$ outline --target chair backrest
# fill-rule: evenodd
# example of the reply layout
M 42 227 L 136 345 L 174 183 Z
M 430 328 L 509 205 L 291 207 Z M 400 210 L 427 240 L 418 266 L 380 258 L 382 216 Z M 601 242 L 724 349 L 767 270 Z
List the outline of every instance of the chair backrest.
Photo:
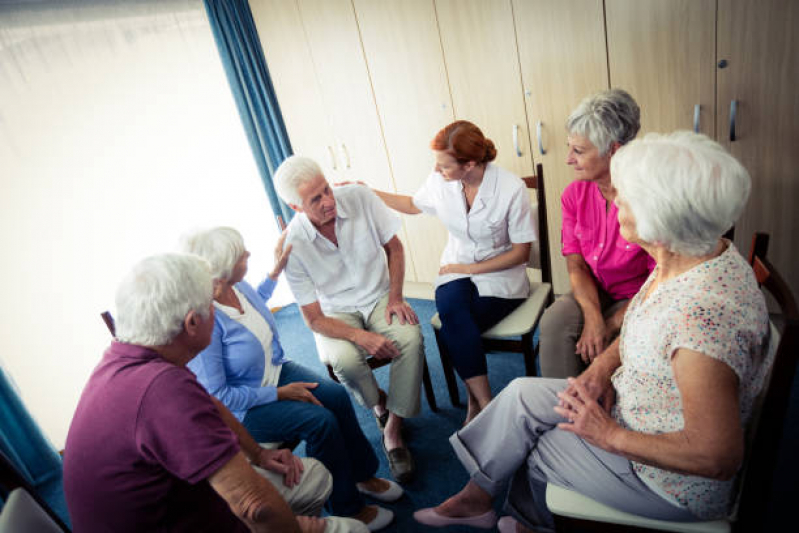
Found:
M 536 218 L 538 235 L 539 239 L 535 242 L 531 248 L 530 260 L 527 264 L 532 268 L 540 269 L 542 276 L 542 282 L 551 283 L 552 281 L 550 254 L 545 196 L 543 168 L 541 164 L 537 164 L 536 169 L 536 175 L 521 178 L 529 189 L 535 189 L 537 205 L 536 208 Z
M 101 313 L 101 317 L 112 336 L 115 336 L 115 322 L 110 312 L 109 311 L 105 311 Z
M 69 530 L 64 528 L 63 524 L 59 524 L 42 504 L 25 489 L 21 487 L 13 490 L 10 494 L 0 513 L 0 533 L 61 533 Z
M 746 453 L 746 468 L 740 495 L 737 520 L 734 525 L 734 531 L 758 531 L 762 526 L 762 520 L 766 516 L 771 498 L 771 488 L 778 458 L 776 451 L 782 434 L 785 417 L 789 406 L 790 394 L 799 357 L 799 311 L 794 297 L 785 281 L 765 256 L 768 246 L 768 234 L 759 233 L 754 236 L 750 258 L 756 277 L 762 289 L 773 296 L 779 307 L 778 327 L 780 334 L 769 380 L 760 409 L 762 415 L 758 419 Z

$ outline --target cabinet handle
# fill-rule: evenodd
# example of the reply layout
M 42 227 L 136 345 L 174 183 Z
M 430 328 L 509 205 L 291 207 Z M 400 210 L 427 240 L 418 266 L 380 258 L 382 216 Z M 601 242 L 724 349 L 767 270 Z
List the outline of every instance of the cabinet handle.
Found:
M 343 153 L 344 153 L 346 164 L 346 169 L 350 169 L 351 168 L 350 161 L 350 157 L 347 149 L 345 143 L 341 143 L 341 148 Z
M 736 123 L 737 107 L 738 103 L 737 100 L 732 100 L 730 108 L 730 115 L 729 138 L 730 142 L 734 142 L 736 139 Z
M 330 155 L 330 159 L 333 171 L 337 170 L 337 164 L 334 150 L 333 149 L 329 144 L 327 147 Z
M 514 124 L 512 133 L 513 137 L 513 141 L 516 153 L 518 157 L 522 157 L 522 153 L 519 146 L 519 138 L 518 140 L 519 132 L 519 128 L 518 124 Z
M 543 149 L 542 132 L 542 121 L 538 121 L 536 124 L 536 133 L 539 151 L 540 155 L 545 155 L 547 151 Z
M 693 128 L 695 133 L 700 133 L 700 108 L 701 108 L 700 104 L 696 104 L 694 108 Z

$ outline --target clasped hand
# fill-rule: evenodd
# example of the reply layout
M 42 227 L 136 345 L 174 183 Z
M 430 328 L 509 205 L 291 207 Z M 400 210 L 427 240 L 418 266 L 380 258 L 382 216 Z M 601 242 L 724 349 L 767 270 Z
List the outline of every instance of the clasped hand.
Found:
M 262 468 L 283 475 L 285 486 L 291 488 L 297 485 L 300 481 L 304 470 L 304 466 L 300 458 L 292 454 L 291 450 L 283 449 L 273 450 L 261 448 L 258 457 L 257 464 Z
M 620 428 L 613 418 L 609 415 L 610 403 L 607 392 L 598 397 L 595 391 L 592 395 L 580 379 L 568 378 L 568 388 L 558 393 L 559 404 L 554 407 L 555 412 L 569 421 L 558 424 L 558 428 L 574 433 L 591 444 L 610 451 L 613 434 Z M 597 401 L 597 397 L 606 404 L 603 406 Z
M 439 272 L 440 275 L 449 274 L 471 274 L 469 267 L 472 265 L 464 264 L 447 264 L 440 267 Z

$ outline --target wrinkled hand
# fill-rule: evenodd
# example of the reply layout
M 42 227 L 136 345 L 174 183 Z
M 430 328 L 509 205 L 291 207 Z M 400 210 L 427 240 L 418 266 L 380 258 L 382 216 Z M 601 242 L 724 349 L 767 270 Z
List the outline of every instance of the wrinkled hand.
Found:
M 305 516 L 296 516 L 300 529 L 304 533 L 320 533 L 324 532 L 327 524 L 327 522 L 324 518 Z
M 448 264 L 440 267 L 439 272 L 440 275 L 447 274 L 469 274 L 471 273 L 469 269 L 471 265 L 465 264 Z
M 290 255 L 293 245 L 288 245 L 284 250 L 284 244 L 287 234 L 287 229 L 284 229 L 276 244 L 274 252 L 274 266 L 269 275 L 270 278 L 277 279 L 282 271 L 284 270 Z
M 278 400 L 290 400 L 311 403 L 320 406 L 323 404 L 311 393 L 311 389 L 318 387 L 318 383 L 312 382 L 295 382 L 278 388 L 277 390 Z
M 393 341 L 382 335 L 364 330 L 360 330 L 355 342 L 371 355 L 379 359 L 393 359 L 401 354 Z
M 414 325 L 419 323 L 418 318 L 416 314 L 409 304 L 403 301 L 399 301 L 397 302 L 389 302 L 385 311 L 385 319 L 388 324 L 392 324 L 392 315 L 396 315 L 401 325 L 405 325 L 407 323 Z
M 599 403 L 608 414 L 615 403 L 615 390 L 613 387 L 609 376 L 598 371 L 597 366 L 591 366 L 576 378 L 569 378 L 569 384 L 563 393 L 573 396 L 577 396 L 576 386 L 571 383 L 579 385 L 585 390 L 589 398 Z M 560 406 L 566 408 L 567 404 L 561 400 Z
M 595 321 L 591 320 L 586 320 L 582 333 L 576 345 L 575 353 L 580 355 L 585 364 L 590 364 L 607 346 L 610 333 L 604 321 L 604 320 Z
M 299 483 L 303 473 L 304 467 L 300 458 L 292 454 L 290 450 L 284 449 L 273 450 L 261 448 L 258 459 L 258 466 L 267 470 L 283 475 L 285 486 L 291 488 L 295 486 Z
M 553 409 L 560 415 L 569 420 L 558 424 L 558 428 L 574 433 L 591 444 L 610 451 L 614 433 L 621 429 L 614 419 L 594 400 L 582 384 L 573 378 L 568 378 L 569 387 L 573 389 L 575 394 L 571 394 L 564 390 L 557 394 L 561 402 Z

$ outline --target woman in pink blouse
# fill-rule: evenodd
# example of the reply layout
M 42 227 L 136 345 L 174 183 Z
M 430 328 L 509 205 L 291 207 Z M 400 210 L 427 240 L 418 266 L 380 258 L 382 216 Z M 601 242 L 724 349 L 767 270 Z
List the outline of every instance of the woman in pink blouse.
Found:
M 552 531 L 554 524 L 545 500 L 547 482 L 576 491 L 613 508 L 649 518 L 673 521 L 713 520 L 727 516 L 734 506 L 736 481 L 743 457 L 745 429 L 750 422 L 755 400 L 765 385 L 776 350 L 770 348 L 768 311 L 751 268 L 732 243 L 722 237 L 743 210 L 751 185 L 748 173 L 726 150 L 706 136 L 685 131 L 663 136 L 651 134 L 620 149 L 611 164 L 621 237 L 642 247 L 657 260 L 657 266 L 629 303 L 620 335 L 577 379 L 520 378 L 513 381 L 467 426 L 449 439 L 471 479 L 463 489 L 438 506 L 415 512 L 416 520 L 432 526 L 464 525 L 487 528 L 497 525 L 500 532 Z M 506 516 L 497 522 L 492 500 L 509 484 Z
M 567 121 L 568 139 L 567 164 L 574 168 L 575 181 L 566 188 L 562 196 L 562 253 L 566 258 L 572 292 L 559 298 L 545 311 L 540 324 L 540 363 L 542 376 L 561 378 L 578 375 L 618 334 L 630 298 L 635 294 L 654 267 L 654 261 L 639 245 L 629 242 L 621 235 L 617 218 L 618 210 L 614 203 L 615 191 L 611 184 L 610 161 L 618 149 L 635 137 L 640 127 L 640 113 L 638 105 L 628 93 L 618 88 L 598 93 L 583 100 Z

